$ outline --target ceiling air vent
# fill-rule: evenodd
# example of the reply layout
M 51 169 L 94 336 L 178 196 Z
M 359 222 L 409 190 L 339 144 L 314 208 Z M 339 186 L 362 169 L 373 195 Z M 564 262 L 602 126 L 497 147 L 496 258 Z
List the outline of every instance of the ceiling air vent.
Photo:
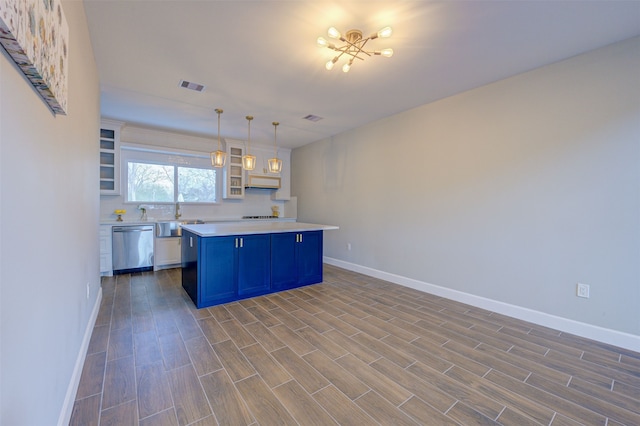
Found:
M 310 121 L 315 122 L 319 121 L 323 119 L 323 117 L 318 116 L 311 114 L 308 115 L 302 118 Z
M 203 85 L 182 80 L 181 82 L 180 80 L 180 87 L 199 92 L 202 92 L 205 88 L 205 86 Z

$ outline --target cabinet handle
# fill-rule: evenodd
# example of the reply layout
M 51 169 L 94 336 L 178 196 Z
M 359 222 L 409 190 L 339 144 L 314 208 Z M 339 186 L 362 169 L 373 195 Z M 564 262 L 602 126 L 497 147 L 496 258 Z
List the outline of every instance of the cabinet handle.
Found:
M 240 238 L 240 248 L 243 248 L 243 238 Z
M 235 238 L 235 248 L 238 248 L 238 238 Z
M 303 241 L 303 234 L 299 234 L 300 239 L 299 242 L 302 243 Z

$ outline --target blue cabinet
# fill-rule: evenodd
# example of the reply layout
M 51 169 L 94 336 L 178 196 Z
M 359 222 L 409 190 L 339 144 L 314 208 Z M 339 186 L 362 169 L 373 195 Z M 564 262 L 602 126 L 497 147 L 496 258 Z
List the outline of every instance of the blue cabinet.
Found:
M 242 297 L 268 293 L 270 289 L 270 245 L 271 239 L 269 234 L 262 234 L 258 235 L 253 235 L 236 237 L 236 252 L 238 281 L 238 296 Z
M 297 285 L 298 279 L 298 274 L 297 267 L 298 263 L 297 256 L 297 247 L 298 233 L 280 233 L 278 234 L 273 234 L 271 240 L 271 282 L 273 290 L 284 290 L 293 288 Z
M 298 285 L 306 285 L 321 282 L 323 276 L 322 272 L 323 264 L 323 235 L 322 231 L 308 231 L 300 234 L 300 240 L 298 246 Z
M 201 308 L 270 292 L 270 234 L 239 236 L 209 237 L 200 237 L 183 229 L 182 242 L 182 284 L 186 291 L 197 307 Z
M 198 307 L 204 306 L 208 306 L 233 300 L 236 294 L 236 283 L 237 277 L 235 263 L 236 251 L 234 247 L 234 237 L 207 238 L 202 238 L 198 237 L 200 251 L 198 260 L 199 272 L 199 277 Z
M 322 258 L 323 246 L 322 231 L 307 231 L 309 232 L 272 234 L 271 239 L 271 287 L 275 290 L 285 290 L 309 284 L 317 283 L 322 281 Z

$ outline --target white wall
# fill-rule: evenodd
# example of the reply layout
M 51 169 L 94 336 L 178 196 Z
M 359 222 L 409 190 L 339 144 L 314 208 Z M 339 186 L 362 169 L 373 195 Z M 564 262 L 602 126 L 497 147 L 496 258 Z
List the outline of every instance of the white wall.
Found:
M 0 362 L 1 380 L 0 425 L 53 425 L 64 415 L 65 398 L 77 373 L 76 366 L 99 292 L 98 237 L 99 205 L 98 166 L 99 91 L 97 74 L 82 2 L 70 1 L 62 4 L 70 28 L 69 43 L 69 91 L 68 116 L 54 116 L 4 52 L 0 56 L 0 325 Z M 86 283 L 90 284 L 90 297 L 86 297 Z
M 341 230 L 325 233 L 325 256 L 350 265 L 382 272 L 583 323 L 640 337 L 640 77 L 640 38 L 635 38 L 414 109 L 292 151 L 292 194 L 298 197 L 298 220 L 339 225 Z M 576 298 L 577 282 L 591 285 L 591 299 Z M 425 76 L 424 85 L 438 84 Z

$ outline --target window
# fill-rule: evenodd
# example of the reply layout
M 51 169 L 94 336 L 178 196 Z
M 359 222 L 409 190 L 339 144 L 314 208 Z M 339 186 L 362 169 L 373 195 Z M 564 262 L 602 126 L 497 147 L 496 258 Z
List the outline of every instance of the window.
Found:
M 141 163 L 130 161 L 127 168 L 128 173 L 127 186 L 127 201 L 148 202 L 175 202 L 175 167 L 172 166 Z
M 178 201 L 183 202 L 215 202 L 215 171 L 212 169 L 206 169 L 182 167 L 177 167 L 178 183 Z
M 214 203 L 216 199 L 216 172 L 208 162 L 208 157 L 183 154 L 165 153 L 147 150 L 138 150 L 130 148 L 123 148 L 123 160 L 127 186 L 126 202 L 167 203 L 183 202 L 192 203 Z

